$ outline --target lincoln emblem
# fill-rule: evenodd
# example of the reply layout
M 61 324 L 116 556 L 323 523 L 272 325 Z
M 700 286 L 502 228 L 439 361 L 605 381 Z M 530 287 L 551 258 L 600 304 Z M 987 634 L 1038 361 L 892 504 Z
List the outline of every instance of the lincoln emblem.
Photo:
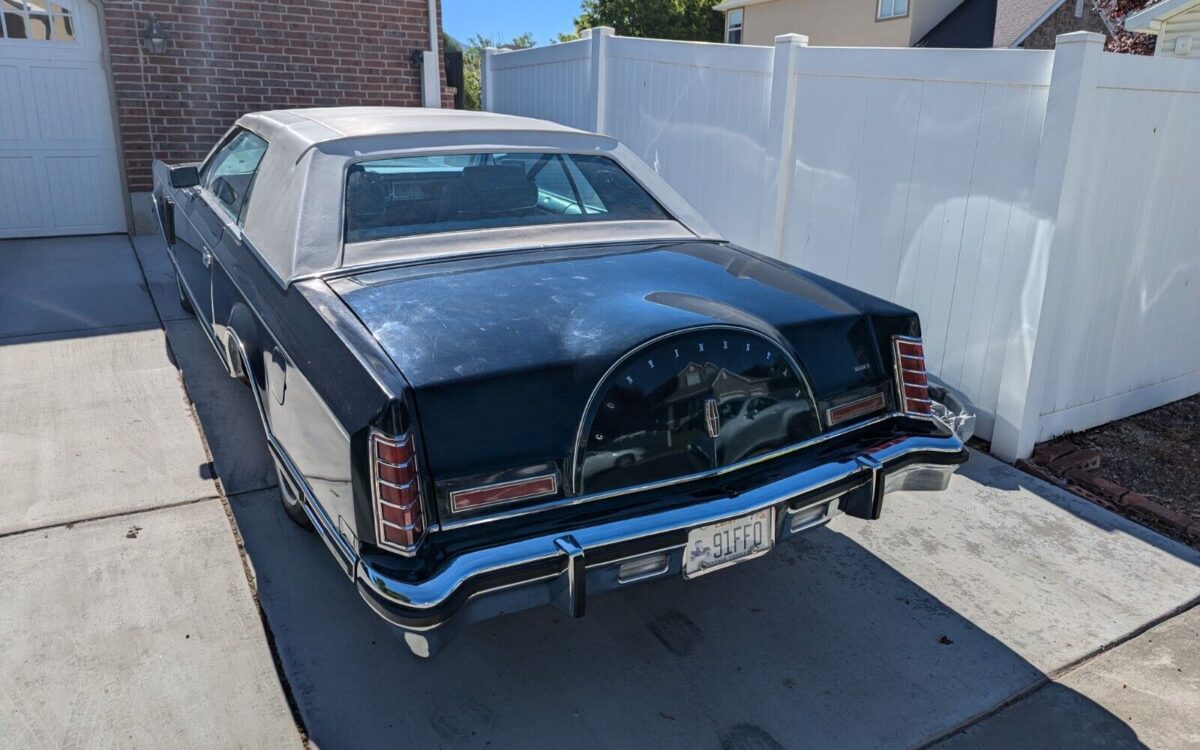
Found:
M 717 438 L 720 430 L 720 417 L 716 400 L 712 398 L 708 398 L 705 402 L 705 421 L 707 432 L 711 438 Z

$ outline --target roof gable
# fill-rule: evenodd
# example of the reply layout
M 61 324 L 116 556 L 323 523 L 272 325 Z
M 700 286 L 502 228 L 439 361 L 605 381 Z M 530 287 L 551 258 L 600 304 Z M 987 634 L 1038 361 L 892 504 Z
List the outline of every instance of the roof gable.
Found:
M 1065 0 L 999 0 L 992 46 L 1008 48 L 1017 45 L 1061 6 Z

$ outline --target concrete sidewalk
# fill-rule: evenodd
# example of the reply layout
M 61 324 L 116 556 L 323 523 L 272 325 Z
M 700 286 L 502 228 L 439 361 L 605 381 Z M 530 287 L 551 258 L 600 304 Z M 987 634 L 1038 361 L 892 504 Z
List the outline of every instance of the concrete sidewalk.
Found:
M 1200 748 L 1200 607 L 1194 607 L 1049 683 L 1028 696 L 939 744 L 944 749 L 1072 748 L 1080 747 L 1131 748 Z
M 132 247 L 125 236 L 0 242 L 0 475 L 5 479 L 0 504 L 0 743 L 6 747 L 295 747 L 300 739 L 279 682 L 235 538 L 212 475 L 210 463 Z

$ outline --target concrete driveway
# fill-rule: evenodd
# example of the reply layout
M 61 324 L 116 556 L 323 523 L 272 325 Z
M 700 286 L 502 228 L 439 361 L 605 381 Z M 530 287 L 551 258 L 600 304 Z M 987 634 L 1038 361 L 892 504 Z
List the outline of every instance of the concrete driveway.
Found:
M 898 496 L 875 524 L 843 518 L 766 557 L 696 581 L 668 580 L 589 602 L 588 617 L 575 621 L 550 608 L 513 615 L 471 628 L 432 662 L 414 659 L 362 602 L 318 539 L 289 522 L 281 508 L 250 393 L 226 376 L 196 324 L 174 305 L 174 281 L 159 242 L 139 237 L 137 246 L 173 352 L 202 425 L 221 490 L 227 495 L 256 579 L 258 597 L 292 696 L 312 744 L 322 747 L 721 747 L 725 748 L 908 747 L 940 743 L 953 747 L 1200 747 L 1200 664 L 1194 644 L 1200 633 L 1200 554 L 978 454 L 944 494 Z M 209 703 L 257 699 L 272 688 L 248 678 L 213 682 Z M 13 626 L 0 616 L 0 640 L 37 624 L 31 616 Z M 240 723 L 241 745 L 266 745 Z M 255 709 L 273 717 L 279 708 L 260 701 Z M 100 684 L 109 678 L 98 668 L 89 675 Z M 207 526 L 229 533 L 215 517 Z
M 278 679 L 230 520 L 213 479 L 211 465 L 132 246 L 125 236 L 0 242 L 0 576 L 0 746 L 16 748 L 160 747 L 296 747 L 301 742 Z
M 908 747 L 944 741 L 953 746 L 1038 747 L 1186 747 L 1200 745 L 1200 660 L 1193 646 L 1199 627 L 1200 554 L 977 453 L 945 494 L 898 496 L 877 524 L 842 518 L 765 558 L 696 581 L 669 580 L 589 602 L 587 618 L 575 621 L 550 608 L 513 615 L 472 628 L 431 662 L 413 659 L 337 570 L 320 540 L 290 523 L 279 506 L 270 465 L 249 392 L 224 374 L 194 321 L 179 319 L 165 323 L 255 571 L 260 600 L 310 741 L 324 748 L 389 746 L 440 747 Z M 147 267 L 161 267 L 157 242 L 138 240 Z M 168 299 L 174 294 L 165 275 L 158 285 Z

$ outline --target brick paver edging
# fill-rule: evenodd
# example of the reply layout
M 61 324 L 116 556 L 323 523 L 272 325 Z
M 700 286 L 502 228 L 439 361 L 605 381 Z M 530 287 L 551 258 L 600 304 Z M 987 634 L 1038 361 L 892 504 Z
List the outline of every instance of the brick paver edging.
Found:
M 1174 510 L 1102 477 L 1094 472 L 1099 468 L 1101 456 L 1098 451 L 1088 448 L 1081 448 L 1068 440 L 1058 440 L 1037 446 L 1033 457 L 1016 461 L 1016 467 L 1043 480 L 1065 488 L 1078 495 L 1115 511 L 1130 510 L 1180 535 L 1194 544 L 1200 543 L 1200 521 L 1194 521 L 1187 515 Z

